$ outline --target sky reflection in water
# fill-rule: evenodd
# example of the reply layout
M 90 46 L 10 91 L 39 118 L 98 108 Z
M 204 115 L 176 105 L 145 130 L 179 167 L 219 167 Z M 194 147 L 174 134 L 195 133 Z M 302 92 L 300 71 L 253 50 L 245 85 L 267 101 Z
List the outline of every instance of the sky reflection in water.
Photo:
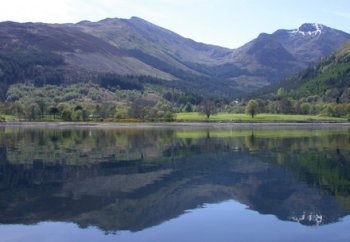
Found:
M 308 241 L 312 240 L 335 241 L 348 241 L 350 237 L 349 227 L 350 155 L 350 133 L 348 129 L 299 130 L 223 130 L 159 130 L 45 129 L 2 129 L 0 133 L 0 232 L 2 241 L 131 241 L 236 241 Z

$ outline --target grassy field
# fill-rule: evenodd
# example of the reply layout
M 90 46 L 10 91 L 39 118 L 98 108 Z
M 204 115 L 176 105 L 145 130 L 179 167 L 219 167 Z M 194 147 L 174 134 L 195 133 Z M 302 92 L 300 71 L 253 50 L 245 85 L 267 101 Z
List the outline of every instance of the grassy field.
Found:
M 350 121 L 346 118 L 341 118 L 320 116 L 306 115 L 297 115 L 275 114 L 258 114 L 252 119 L 250 115 L 244 114 L 219 113 L 211 116 L 208 120 L 205 115 L 195 112 L 190 113 L 179 113 L 175 114 L 176 121 L 181 122 L 235 122 L 323 122 L 343 122 Z M 19 121 L 19 120 L 16 116 L 4 115 L 0 115 L 0 116 L 5 117 L 6 122 Z M 45 115 L 44 119 L 39 121 L 47 121 L 51 122 L 58 121 L 63 121 L 60 119 L 54 119 L 51 116 Z
M 198 113 L 195 112 L 191 113 L 176 113 L 176 121 L 193 121 L 191 122 L 197 121 L 202 122 L 200 121 L 215 121 L 220 122 L 218 121 L 227 122 L 317 122 L 326 121 L 341 122 L 348 121 L 347 118 L 326 117 L 322 116 L 305 115 L 273 114 L 258 114 L 253 119 L 250 115 L 244 114 L 240 114 L 220 113 L 210 116 L 209 120 L 207 119 L 205 115 Z
M 23 121 L 23 118 L 20 118 L 16 116 L 12 115 L 0 115 L 2 117 L 4 117 L 6 122 L 12 122 Z M 50 115 L 45 115 L 43 119 L 36 120 L 40 122 L 42 121 L 44 122 L 57 121 L 63 121 L 60 119 L 52 119 L 54 118 Z
M 17 121 L 18 121 L 18 118 L 14 117 L 16 116 L 8 115 L 0 115 L 2 117 L 4 117 L 6 122 Z

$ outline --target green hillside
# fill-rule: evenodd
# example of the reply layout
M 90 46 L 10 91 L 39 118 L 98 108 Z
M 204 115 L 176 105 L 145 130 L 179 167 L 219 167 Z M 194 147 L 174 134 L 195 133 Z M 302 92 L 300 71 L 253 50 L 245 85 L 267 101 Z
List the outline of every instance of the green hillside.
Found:
M 299 98 L 313 96 L 317 96 L 324 99 L 327 102 L 345 103 L 349 102 L 350 89 L 349 91 L 350 83 L 350 42 L 347 42 L 346 44 L 329 57 L 323 60 L 317 65 L 307 68 L 306 70 L 295 76 L 286 80 L 277 86 L 279 88 L 283 88 L 291 93 L 289 94 L 295 98 Z M 276 86 L 274 90 L 277 90 Z
M 290 114 L 307 114 L 336 117 L 346 117 L 349 121 L 350 113 L 350 42 L 346 42 L 344 45 L 328 57 L 323 59 L 317 64 L 313 65 L 296 75 L 290 77 L 277 84 L 266 87 L 246 97 L 248 99 L 256 99 L 259 105 L 258 112 Z

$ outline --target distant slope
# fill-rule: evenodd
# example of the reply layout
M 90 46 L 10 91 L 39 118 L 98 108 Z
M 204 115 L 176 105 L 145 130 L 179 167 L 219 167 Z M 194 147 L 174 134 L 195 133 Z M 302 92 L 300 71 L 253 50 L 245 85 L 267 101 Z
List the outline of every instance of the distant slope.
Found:
M 76 28 L 68 27 L 64 25 L 55 25 L 32 23 L 27 23 L 23 24 L 8 22 L 0 23 L 0 29 L 1 43 L 0 41 L 1 52 L 17 50 L 18 51 L 39 51 L 49 53 L 55 53 L 64 57 L 66 66 L 75 69 L 81 69 L 90 71 L 105 72 L 111 71 L 120 74 L 156 75 L 165 79 L 172 79 L 169 75 L 154 68 L 148 66 L 134 58 L 126 51 L 110 44 L 102 39 L 81 31 Z
M 83 21 L 76 24 L 55 24 L 0 22 L 0 84 L 3 88 L 14 83 L 23 82 L 32 82 L 37 85 L 70 83 L 91 81 L 100 82 L 99 76 L 108 73 L 112 73 L 121 76 L 149 76 L 157 79 L 167 86 L 172 87 L 202 95 L 221 96 L 236 96 L 243 93 L 248 93 L 270 84 L 275 83 L 289 75 L 294 74 L 316 61 L 332 52 L 350 38 L 349 34 L 317 24 L 305 24 L 294 30 L 279 30 L 272 34 L 262 34 L 256 39 L 237 49 L 233 50 L 217 46 L 199 43 L 136 17 L 129 19 L 110 18 L 96 22 Z
M 297 75 L 287 79 L 284 81 L 273 87 L 266 89 L 265 93 L 273 92 L 281 87 L 293 93 L 297 97 L 305 97 L 315 95 L 317 95 L 321 97 L 330 98 L 338 102 L 343 98 L 350 95 L 349 91 L 350 83 L 350 40 L 342 47 L 329 57 L 323 60 L 318 64 L 308 68 Z

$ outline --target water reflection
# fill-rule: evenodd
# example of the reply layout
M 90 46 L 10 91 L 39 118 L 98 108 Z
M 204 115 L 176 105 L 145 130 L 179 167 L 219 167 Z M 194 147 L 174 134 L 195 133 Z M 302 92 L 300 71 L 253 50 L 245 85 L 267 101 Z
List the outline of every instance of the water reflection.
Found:
M 348 129 L 318 130 L 240 130 L 197 130 L 193 131 L 141 129 L 137 130 L 97 129 L 1 129 L 0 134 L 0 224 L 33 224 L 43 221 L 66 221 L 73 222 L 84 228 L 92 225 L 109 232 L 122 230 L 139 231 L 179 216 L 188 210 L 210 203 L 216 203 L 233 199 L 262 214 L 273 214 L 281 220 L 295 221 L 305 225 L 321 225 L 336 222 L 350 212 L 350 133 Z

